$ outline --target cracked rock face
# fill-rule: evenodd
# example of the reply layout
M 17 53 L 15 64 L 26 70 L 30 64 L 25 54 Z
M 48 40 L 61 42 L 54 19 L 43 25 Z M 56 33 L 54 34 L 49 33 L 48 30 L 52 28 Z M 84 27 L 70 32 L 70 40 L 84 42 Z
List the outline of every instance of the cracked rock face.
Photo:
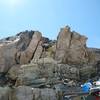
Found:
M 15 37 L 10 37 L 0 40 L 0 86 L 3 86 L 2 88 L 0 87 L 0 91 L 1 95 L 0 96 L 0 100 L 8 100 L 9 97 L 11 98 L 9 100 L 46 100 L 57 100 L 62 100 L 59 96 L 55 93 L 54 86 L 57 85 L 60 90 L 61 90 L 65 83 L 68 86 L 76 86 L 76 83 L 79 83 L 79 81 L 86 80 L 95 76 L 100 75 L 100 49 L 86 48 L 86 43 L 87 37 L 83 36 L 76 32 L 73 32 L 69 29 L 71 28 L 67 26 L 63 28 L 60 30 L 57 40 L 49 40 L 48 38 L 42 37 L 41 33 L 37 31 L 27 31 L 18 33 Z M 62 87 L 59 87 L 59 83 L 60 85 Z M 15 87 L 13 88 L 8 88 L 10 87 Z M 4 90 L 6 92 L 1 92 Z
M 9 40 L 9 43 L 8 40 L 2 41 L 4 42 L 0 44 L 0 72 L 7 72 L 13 65 L 20 64 L 24 64 L 29 63 L 34 55 L 36 50 L 37 50 L 38 45 L 42 37 L 41 33 L 39 32 L 28 32 L 30 33 L 26 32 L 22 32 L 24 33 L 20 33 L 20 37 L 18 34 L 18 37 L 14 40 Z
M 7 72 L 10 68 L 12 66 L 16 63 L 15 60 L 15 55 L 17 51 L 16 46 L 16 42 L 14 43 L 5 44 L 1 46 L 0 47 L 0 72 Z
M 87 38 L 86 37 L 79 34 L 75 32 L 71 32 L 69 27 L 67 25 L 64 29 L 63 27 L 59 33 L 57 40 L 56 50 L 55 59 L 58 60 L 59 63 L 69 63 L 67 62 L 76 63 L 87 62 L 88 60 L 88 55 L 86 47 L 86 42 Z
M 34 56 L 35 52 L 42 37 L 41 33 L 40 32 L 34 32 L 33 36 L 32 36 L 32 38 L 28 46 L 27 47 L 24 51 L 18 51 L 16 55 L 17 55 L 18 60 L 17 60 L 19 64 L 26 64 L 29 63 L 33 56 Z M 19 61 L 18 61 L 19 60 Z

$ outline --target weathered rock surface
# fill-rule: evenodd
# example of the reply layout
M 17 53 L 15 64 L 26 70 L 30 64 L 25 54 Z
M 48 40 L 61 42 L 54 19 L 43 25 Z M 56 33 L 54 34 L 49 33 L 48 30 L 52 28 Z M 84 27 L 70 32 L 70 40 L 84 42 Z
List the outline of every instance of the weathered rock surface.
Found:
M 14 80 L 18 78 L 18 73 L 20 69 L 20 66 L 22 65 L 14 65 L 16 66 L 12 66 L 9 70 L 7 74 L 8 74 L 9 78 L 12 78 L 10 79 Z
M 16 88 L 14 92 L 15 92 L 14 100 L 33 100 L 33 92 L 31 88 L 26 86 L 27 87 L 23 86 L 19 86 L 21 87 Z
M 76 63 L 87 62 L 88 60 L 88 55 L 86 47 L 86 43 L 87 37 L 83 36 L 78 33 L 74 32 L 71 32 L 69 27 L 67 26 L 64 28 L 62 28 L 58 36 L 57 41 L 56 52 L 55 59 L 59 61 L 59 63 L 67 63 L 71 62 L 72 63 Z
M 11 91 L 9 87 L 0 87 L 0 100 L 11 100 L 10 95 Z
M 95 63 L 99 61 L 100 61 L 100 49 L 94 48 L 88 48 L 88 51 L 95 53 Z
M 34 56 L 32 60 L 31 61 L 31 62 L 35 62 L 39 60 L 41 56 L 43 51 L 43 47 L 42 46 L 43 42 L 41 40 L 38 45 L 35 53 L 34 52 Z
M 18 77 L 16 84 L 17 85 L 29 85 L 27 86 L 33 85 L 37 85 L 37 86 L 42 84 L 43 83 L 47 82 L 46 81 L 46 80 L 41 78 L 39 75 L 40 73 L 38 72 L 42 71 L 38 68 L 37 64 L 32 64 L 34 65 L 25 65 L 21 66 L 20 70 L 19 70 L 18 74 L 17 78 Z
M 42 37 L 41 33 L 40 32 L 36 32 L 30 31 L 32 32 L 26 32 L 20 33 L 16 39 L 15 40 L 11 40 L 11 38 L 8 43 L 8 40 L 4 41 L 2 41 L 4 42 L 0 44 L 0 72 L 6 72 L 14 65 L 18 64 L 22 64 L 29 63 L 34 55 L 34 54 L 37 49 L 39 43 Z M 38 50 L 37 52 L 39 53 Z M 35 56 L 37 55 L 36 53 Z M 38 56 L 39 58 L 39 55 Z
M 16 45 L 16 42 L 12 43 L 10 43 L 6 45 L 1 45 L 0 48 L 0 72 L 7 72 L 11 67 L 12 66 L 16 63 L 15 60 L 15 55 L 17 51 L 16 47 L 15 43 Z
M 15 89 L 15 96 L 14 97 L 16 98 L 12 100 L 58 100 L 56 94 L 56 92 L 52 89 L 43 89 L 33 88 L 25 86 L 21 86 Z
M 33 37 L 32 35 L 32 40 L 31 40 L 29 45 L 28 46 L 24 51 L 20 51 L 16 54 L 17 56 L 18 59 L 19 57 L 19 63 L 21 64 L 25 64 L 29 63 L 32 58 L 33 57 L 35 52 L 42 37 L 41 33 L 39 32 L 34 32 Z
M 69 88 L 67 87 L 75 87 L 77 82 L 87 80 L 90 78 L 93 78 L 99 76 L 100 76 L 100 49 L 91 48 L 87 48 L 86 43 L 87 37 L 83 36 L 76 32 L 72 32 L 68 26 L 60 30 L 57 40 L 49 40 L 48 38 L 42 37 L 41 33 L 37 31 L 27 31 L 18 33 L 15 37 L 9 37 L 5 39 L 0 40 L 0 86 L 4 86 L 0 89 L 0 100 L 62 100 L 62 98 L 59 98 L 58 94 L 56 94 L 58 89 L 59 91 L 64 89 L 61 88 L 66 85 L 67 89 Z M 7 88 L 7 86 L 11 87 L 13 88 Z M 53 90 L 53 88 L 55 89 L 57 90 Z
M 96 76 L 96 67 L 95 66 L 87 65 L 83 65 L 82 69 L 81 67 L 80 70 L 80 74 L 81 80 L 86 80 L 90 79 L 95 76 Z
M 60 96 L 57 96 L 57 94 L 55 90 L 46 88 L 44 89 L 34 88 L 26 86 L 20 86 L 12 89 L 8 87 L 3 87 L 5 88 L 1 87 L 0 88 L 0 100 L 59 100 L 56 98 Z
M 43 85 L 45 86 L 49 84 L 49 85 L 53 83 L 53 82 L 55 83 L 60 80 L 62 80 L 66 78 L 69 78 L 70 76 L 70 79 L 78 80 L 79 78 L 79 71 L 76 67 L 72 67 L 66 64 L 57 64 L 57 62 L 50 58 L 46 58 L 42 59 L 39 59 L 41 60 L 37 62 L 39 63 L 25 65 L 21 66 L 18 71 L 18 75 L 17 76 L 16 75 L 16 72 L 15 75 L 12 75 L 12 73 L 10 73 L 10 76 L 12 76 L 12 80 L 15 76 L 17 77 L 16 85 L 26 85 L 36 87 L 41 87 Z

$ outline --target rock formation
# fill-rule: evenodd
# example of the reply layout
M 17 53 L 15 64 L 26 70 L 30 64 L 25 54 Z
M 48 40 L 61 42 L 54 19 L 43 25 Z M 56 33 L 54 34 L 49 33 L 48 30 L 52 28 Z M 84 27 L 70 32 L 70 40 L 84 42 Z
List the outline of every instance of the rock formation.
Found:
M 41 33 L 37 31 L 27 31 L 18 33 L 15 37 L 10 37 L 0 40 L 0 87 L 1 85 L 0 92 L 0 100 L 63 100 L 62 98 L 61 92 L 60 95 L 58 91 L 63 92 L 63 88 L 65 83 L 68 87 L 77 86 L 79 81 L 81 82 L 90 78 L 94 78 L 100 75 L 100 56 L 100 49 L 88 48 L 86 44 L 87 37 L 83 36 L 76 32 L 70 30 L 70 27 L 66 26 L 60 30 L 57 40 L 50 40 L 46 37 L 42 37 Z M 4 93 L 1 92 L 4 91 Z
M 2 45 L 4 44 L 1 44 L 0 47 L 0 72 L 7 72 L 10 68 L 12 66 L 15 64 L 16 64 L 15 57 L 16 51 L 17 53 L 16 44 L 16 40 L 10 43 Z
M 34 32 L 33 37 L 32 35 L 32 39 L 29 44 L 27 48 L 23 51 L 18 51 L 18 53 L 16 55 L 19 61 L 18 63 L 21 64 L 25 64 L 29 63 L 32 58 L 34 55 L 40 41 L 42 37 L 40 32 Z M 24 45 L 23 44 L 23 46 L 24 46 Z
M 76 63 L 87 62 L 88 60 L 88 55 L 86 47 L 86 43 L 87 37 L 83 36 L 76 32 L 72 32 L 70 31 L 70 27 L 66 26 L 65 28 L 62 28 L 58 36 L 57 41 L 57 45 L 55 59 L 56 59 L 60 62 L 58 63 L 67 63 L 71 62 L 72 63 Z
M 20 33 L 17 37 L 18 38 L 12 41 L 9 40 L 9 43 L 7 42 L 8 40 L 7 40 L 0 44 L 0 65 L 1 69 L 0 67 L 0 72 L 7 72 L 10 68 L 11 67 L 14 65 L 19 64 L 25 64 L 29 63 L 34 55 L 39 43 L 41 40 L 42 36 L 40 32 L 32 32 L 34 31 L 29 32 L 25 31 L 27 32 Z

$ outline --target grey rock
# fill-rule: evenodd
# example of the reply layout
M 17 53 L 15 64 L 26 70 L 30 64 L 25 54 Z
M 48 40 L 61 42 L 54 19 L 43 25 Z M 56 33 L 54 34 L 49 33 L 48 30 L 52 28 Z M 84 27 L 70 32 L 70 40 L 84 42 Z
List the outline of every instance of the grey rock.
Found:
M 25 85 L 32 86 L 36 86 L 37 83 L 37 86 L 40 86 L 44 84 L 44 85 L 49 84 L 55 83 L 58 79 L 58 82 L 60 78 L 60 80 L 63 79 L 68 78 L 75 79 L 79 79 L 79 71 L 76 67 L 72 67 L 66 64 L 56 64 L 58 63 L 54 60 L 50 58 L 44 58 L 44 62 L 43 59 L 43 58 L 39 60 L 37 64 L 37 61 L 35 64 L 33 63 L 26 65 L 24 65 L 19 68 L 18 74 L 17 78 L 18 77 L 16 84 L 17 85 Z
M 16 99 L 14 100 L 57 100 L 56 94 L 54 90 L 52 89 L 47 89 L 49 88 L 43 89 L 33 88 L 25 86 L 19 86 L 19 87 L 15 89 L 15 97 Z
M 11 91 L 9 87 L 0 87 L 0 100 L 10 100 L 10 95 Z
M 84 66 L 80 68 L 80 76 L 81 80 L 86 80 L 90 79 L 95 76 L 96 76 L 96 67 L 91 65 L 82 65 Z
M 36 50 L 38 45 L 40 41 L 42 36 L 40 32 L 34 32 L 34 34 L 31 41 L 30 42 L 30 43 L 26 50 L 22 51 L 23 52 L 19 51 L 17 54 L 17 58 L 19 58 L 19 63 L 22 64 L 26 64 L 30 62 L 32 58 L 34 53 L 35 53 L 35 49 Z
M 10 43 L 5 45 L 1 45 L 0 48 L 0 72 L 7 72 L 11 67 L 12 66 L 16 63 L 15 60 L 15 55 L 17 51 L 16 46 L 15 47 L 16 42 L 12 42 L 14 43 Z
M 19 87 L 14 90 L 15 92 L 15 100 L 33 100 L 33 95 L 32 88 L 30 87 L 25 86 L 21 86 Z

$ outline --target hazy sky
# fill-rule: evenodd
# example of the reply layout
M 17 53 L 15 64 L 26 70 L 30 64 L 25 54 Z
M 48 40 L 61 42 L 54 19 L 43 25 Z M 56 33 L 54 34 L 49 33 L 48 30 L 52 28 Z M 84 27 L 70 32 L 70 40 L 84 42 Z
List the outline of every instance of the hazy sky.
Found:
M 28 30 L 38 30 L 43 33 L 43 35 L 48 37 L 52 39 L 55 39 L 61 27 L 63 27 L 67 25 L 71 26 L 72 30 L 74 30 L 80 33 L 81 34 L 85 35 L 89 38 L 88 39 L 87 43 L 89 47 L 96 47 L 100 48 L 100 0 L 0 0 L 0 38 L 1 38 L 13 35 L 21 31 Z

